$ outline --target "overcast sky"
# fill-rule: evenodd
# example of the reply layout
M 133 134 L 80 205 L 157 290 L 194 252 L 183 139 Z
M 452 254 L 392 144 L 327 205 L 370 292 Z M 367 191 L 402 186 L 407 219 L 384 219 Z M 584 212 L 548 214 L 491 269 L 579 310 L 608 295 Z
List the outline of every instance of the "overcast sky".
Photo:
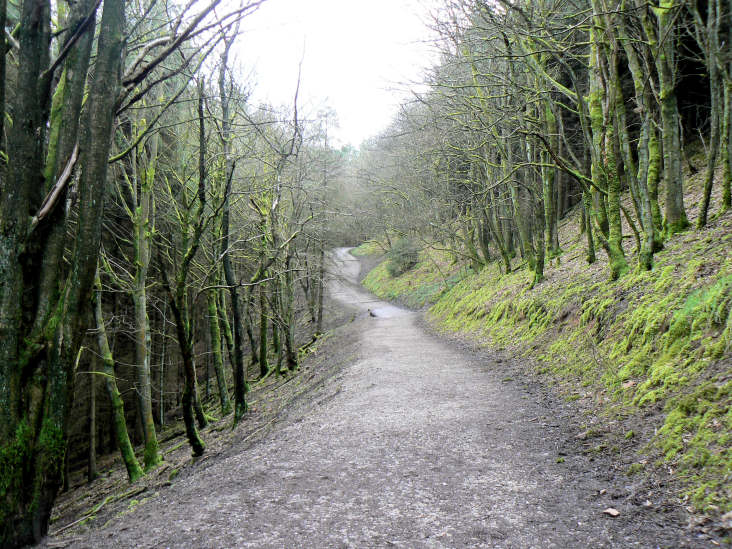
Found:
M 245 20 L 244 33 L 238 40 L 236 58 L 241 71 L 251 72 L 254 84 L 253 102 L 266 101 L 275 105 L 291 104 L 297 80 L 297 66 L 304 53 L 300 96 L 303 109 L 310 115 L 326 104 L 337 111 L 340 127 L 338 134 L 341 142 L 358 146 L 362 140 L 379 132 L 389 123 L 398 105 L 405 97 L 405 83 L 418 80 L 422 72 L 433 61 L 432 50 L 428 44 L 430 33 L 425 24 L 429 18 L 429 7 L 436 0 L 268 0 L 260 9 Z

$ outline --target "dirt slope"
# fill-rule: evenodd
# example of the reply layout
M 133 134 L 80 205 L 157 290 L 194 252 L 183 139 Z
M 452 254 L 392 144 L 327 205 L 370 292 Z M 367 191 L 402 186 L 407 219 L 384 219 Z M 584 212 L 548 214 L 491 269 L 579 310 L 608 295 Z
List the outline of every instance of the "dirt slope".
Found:
M 341 337 L 355 338 L 334 346 L 334 360 L 353 357 L 338 377 L 330 380 L 254 445 L 237 446 L 196 474 L 182 478 L 153 498 L 105 525 L 68 540 L 49 540 L 50 546 L 91 547 L 502 547 L 511 548 L 596 547 L 708 547 L 683 528 L 684 517 L 652 505 L 637 504 L 629 495 L 624 479 L 605 474 L 606 465 L 580 453 L 572 444 L 572 405 L 556 402 L 537 388 L 502 377 L 500 365 L 429 335 L 419 327 L 419 315 L 376 300 L 356 287 L 359 264 L 343 249 L 336 251 L 337 277 L 330 286 L 334 298 L 358 307 L 361 312 Z M 602 512 L 610 506 L 621 512 L 615 519 Z

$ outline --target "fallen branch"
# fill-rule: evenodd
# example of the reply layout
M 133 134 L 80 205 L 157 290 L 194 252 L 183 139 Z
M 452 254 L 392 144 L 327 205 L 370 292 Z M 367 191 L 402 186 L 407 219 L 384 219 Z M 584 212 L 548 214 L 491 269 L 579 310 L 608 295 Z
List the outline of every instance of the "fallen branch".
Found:
M 61 528 L 48 535 L 55 536 L 90 518 L 97 514 L 106 504 L 118 501 L 137 495 L 146 491 L 148 486 L 143 486 L 141 487 L 135 488 L 125 493 L 119 495 L 111 494 L 95 506 L 83 516 L 75 521 Z

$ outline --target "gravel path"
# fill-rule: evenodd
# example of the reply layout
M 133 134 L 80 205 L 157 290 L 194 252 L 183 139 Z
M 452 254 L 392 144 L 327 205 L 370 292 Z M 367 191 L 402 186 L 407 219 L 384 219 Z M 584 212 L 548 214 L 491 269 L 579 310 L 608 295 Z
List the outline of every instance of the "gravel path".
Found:
M 686 547 L 693 543 L 661 514 L 623 506 L 610 498 L 616 487 L 608 484 L 582 454 L 559 457 L 557 441 L 565 435 L 566 423 L 516 384 L 505 383 L 480 358 L 424 332 L 418 325 L 419 315 L 378 301 L 356 287 L 359 264 L 342 249 L 335 253 L 340 277 L 331 281 L 331 295 L 362 310 L 350 331 L 360 338 L 358 356 L 317 399 L 306 414 L 291 414 L 262 440 L 244 451 L 236 450 L 194 475 L 179 480 L 153 500 L 76 540 L 72 547 L 400 547 L 417 548 L 470 547 L 537 548 L 638 547 Z M 601 512 L 612 505 L 622 511 L 615 519 Z

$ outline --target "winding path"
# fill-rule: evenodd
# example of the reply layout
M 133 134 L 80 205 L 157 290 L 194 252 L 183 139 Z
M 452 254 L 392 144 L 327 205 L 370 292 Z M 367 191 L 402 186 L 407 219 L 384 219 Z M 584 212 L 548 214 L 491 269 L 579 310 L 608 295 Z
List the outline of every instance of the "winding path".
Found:
M 643 511 L 610 499 L 613 492 L 579 454 L 558 458 L 556 441 L 566 427 L 518 384 L 502 381 L 482 359 L 424 332 L 418 325 L 418 315 L 376 300 L 357 286 L 359 263 L 342 248 L 334 253 L 337 276 L 330 282 L 332 296 L 361 310 L 355 321 L 360 338 L 358 357 L 344 371 L 330 395 L 302 417 L 289 417 L 246 452 L 233 453 L 197 474 L 179 481 L 151 502 L 78 541 L 75 547 L 394 547 L 417 548 L 470 547 L 540 548 L 635 547 L 683 547 L 690 542 L 659 521 L 659 515 L 641 516 Z M 620 508 L 621 515 L 614 519 L 601 512 L 610 505 Z

